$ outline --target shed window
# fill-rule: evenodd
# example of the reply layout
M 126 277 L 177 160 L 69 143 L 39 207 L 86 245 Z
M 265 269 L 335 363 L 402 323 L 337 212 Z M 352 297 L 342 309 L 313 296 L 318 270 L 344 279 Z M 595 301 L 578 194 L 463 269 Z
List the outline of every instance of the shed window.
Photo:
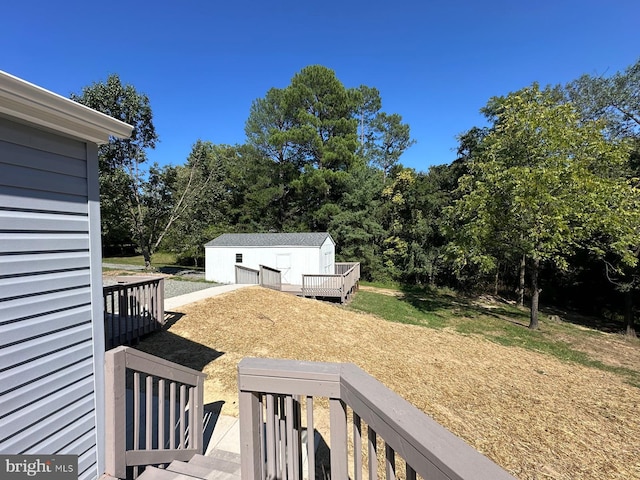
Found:
M 242 263 L 243 261 L 243 254 L 241 253 L 237 253 L 235 254 L 236 258 L 236 263 Z

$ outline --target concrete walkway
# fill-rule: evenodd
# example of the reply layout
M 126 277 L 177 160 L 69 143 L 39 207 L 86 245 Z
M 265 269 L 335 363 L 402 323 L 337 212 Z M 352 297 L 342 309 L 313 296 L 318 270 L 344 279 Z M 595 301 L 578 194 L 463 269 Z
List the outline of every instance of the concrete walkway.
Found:
M 165 311 L 175 311 L 175 309 L 191 303 L 199 301 L 225 293 L 250 286 L 250 285 L 229 284 L 231 285 L 222 285 L 209 288 L 186 294 L 165 299 L 164 306 Z
M 239 460 L 240 450 L 239 419 L 231 416 L 220 415 L 211 420 L 215 422 L 211 438 L 204 440 L 209 443 L 205 445 L 205 456 L 215 456 L 219 457 L 221 452 L 237 455 Z M 303 480 L 307 480 L 309 477 L 308 472 L 307 429 L 303 428 L 301 436 L 302 446 L 301 452 L 303 476 Z M 322 439 L 319 433 L 314 430 L 314 444 L 316 453 Z M 205 426 L 205 433 L 207 429 Z
M 239 421 L 239 419 L 231 416 L 223 415 L 219 415 L 214 419 L 215 423 L 211 437 L 208 441 L 204 455 L 210 456 L 214 450 L 228 452 L 240 455 Z

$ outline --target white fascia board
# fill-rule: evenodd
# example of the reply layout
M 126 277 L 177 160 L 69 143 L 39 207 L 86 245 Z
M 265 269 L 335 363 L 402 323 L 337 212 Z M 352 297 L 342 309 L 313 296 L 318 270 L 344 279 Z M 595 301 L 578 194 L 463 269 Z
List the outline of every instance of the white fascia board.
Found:
M 103 144 L 109 142 L 109 137 L 128 138 L 133 130 L 132 126 L 87 107 L 74 101 L 18 78 L 0 70 L 0 113 L 47 129 L 97 144 Z

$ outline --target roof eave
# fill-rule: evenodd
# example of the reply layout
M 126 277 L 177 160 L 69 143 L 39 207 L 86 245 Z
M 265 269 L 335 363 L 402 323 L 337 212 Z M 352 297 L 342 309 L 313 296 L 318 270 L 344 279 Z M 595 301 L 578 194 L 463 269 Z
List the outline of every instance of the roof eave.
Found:
M 94 143 L 101 144 L 107 143 L 110 137 L 127 138 L 131 135 L 133 127 L 129 125 L 62 96 L 49 91 L 0 70 L 0 113 L 40 127 Z

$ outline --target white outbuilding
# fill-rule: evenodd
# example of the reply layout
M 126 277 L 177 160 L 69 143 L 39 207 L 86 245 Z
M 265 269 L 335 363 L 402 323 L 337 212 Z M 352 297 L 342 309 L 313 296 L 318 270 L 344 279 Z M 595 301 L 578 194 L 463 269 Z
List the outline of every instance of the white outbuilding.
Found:
M 313 233 L 270 233 L 248 234 L 224 234 L 205 244 L 205 280 L 223 283 L 235 283 L 235 265 L 259 270 L 260 265 L 280 270 L 283 284 L 302 285 L 302 274 L 333 274 L 335 269 L 335 242 L 329 233 L 321 232 Z

